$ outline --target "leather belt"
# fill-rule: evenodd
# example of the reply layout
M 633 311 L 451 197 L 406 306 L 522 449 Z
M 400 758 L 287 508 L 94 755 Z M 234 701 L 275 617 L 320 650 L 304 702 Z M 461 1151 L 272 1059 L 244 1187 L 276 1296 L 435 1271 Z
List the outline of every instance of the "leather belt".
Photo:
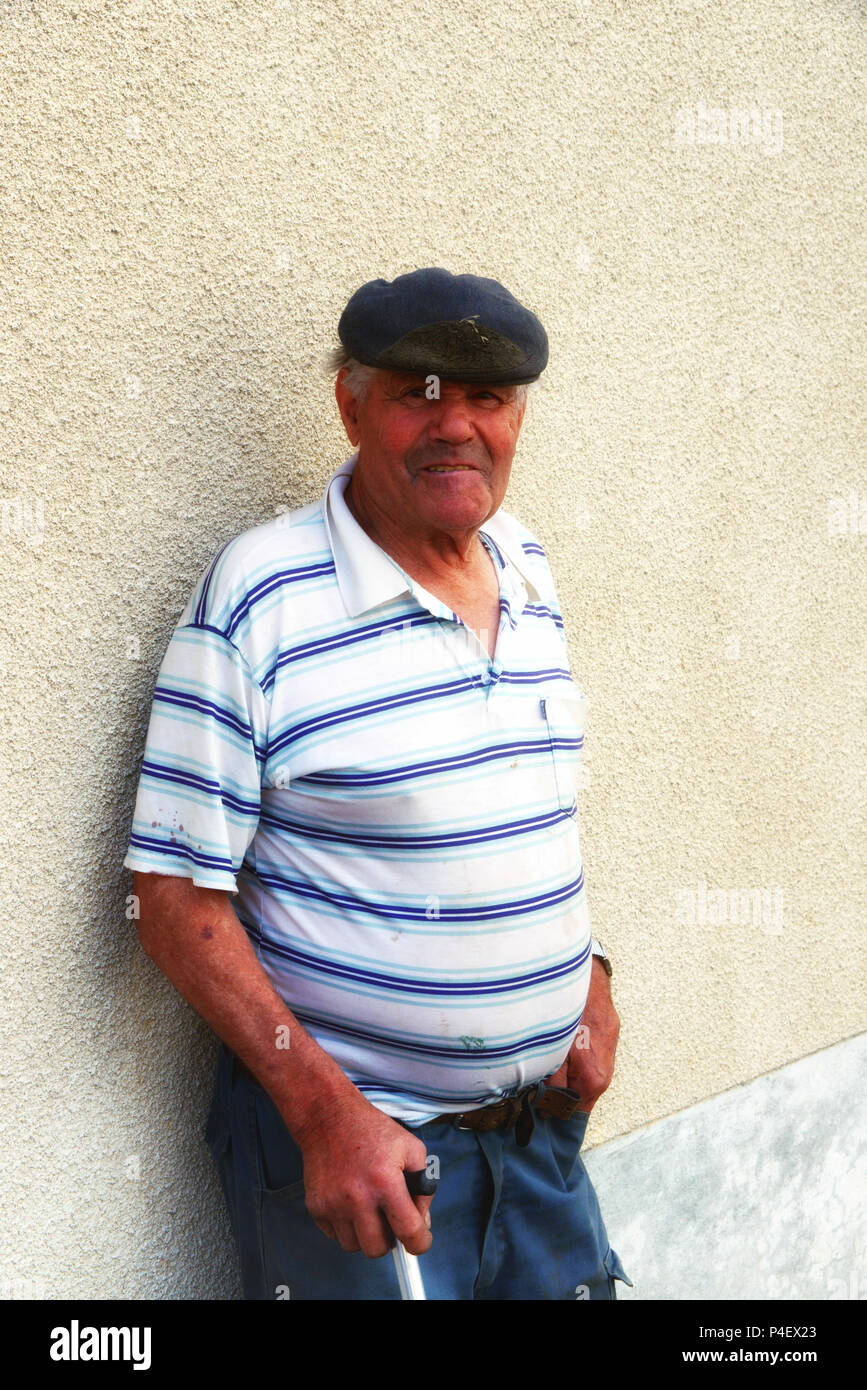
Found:
M 581 1097 L 568 1089 L 556 1087 L 543 1087 L 540 1082 L 500 1101 L 471 1111 L 441 1114 L 424 1123 L 448 1123 L 459 1129 L 487 1132 L 516 1128 L 516 1143 L 523 1148 L 528 1144 L 534 1128 L 535 1117 L 564 1119 L 571 1119 L 581 1104 Z M 238 1056 L 234 1054 L 234 1065 L 247 1079 L 258 1085 L 255 1077 Z
M 570 1119 L 581 1105 L 581 1096 L 565 1088 L 547 1087 L 537 1084 L 499 1102 L 467 1112 L 440 1114 L 427 1123 L 448 1123 L 459 1129 L 487 1132 L 515 1128 L 517 1145 L 524 1147 L 528 1144 L 533 1131 L 535 1117 Z

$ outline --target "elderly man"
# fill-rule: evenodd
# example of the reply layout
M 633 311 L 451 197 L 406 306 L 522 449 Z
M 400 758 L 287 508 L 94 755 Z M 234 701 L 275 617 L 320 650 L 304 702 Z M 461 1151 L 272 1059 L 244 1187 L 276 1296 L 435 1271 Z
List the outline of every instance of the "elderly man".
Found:
M 388 1251 L 396 1237 L 417 1256 L 430 1299 L 611 1299 L 622 1272 L 579 1153 L 590 1108 L 611 1081 L 618 1030 L 604 950 L 591 940 L 576 819 L 575 789 L 585 701 L 571 679 L 556 590 L 540 543 L 501 507 L 526 406 L 526 387 L 547 365 L 547 341 L 541 323 L 496 281 L 430 269 L 361 286 L 340 317 L 336 400 L 354 452 L 319 501 L 239 535 L 219 553 L 196 587 L 167 649 L 156 687 L 129 851 L 145 949 L 223 1040 L 206 1136 L 219 1169 L 238 1246 L 245 1298 L 398 1299 L 400 1288 Z M 405 1174 L 424 1170 L 440 1179 L 436 1197 L 410 1195 Z

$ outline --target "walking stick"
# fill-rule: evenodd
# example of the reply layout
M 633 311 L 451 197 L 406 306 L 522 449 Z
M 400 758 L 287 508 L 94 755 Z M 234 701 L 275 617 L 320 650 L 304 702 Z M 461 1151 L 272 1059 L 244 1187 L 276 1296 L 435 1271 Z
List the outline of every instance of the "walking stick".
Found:
M 393 1254 L 402 1301 L 422 1301 L 426 1299 L 418 1258 L 407 1251 L 397 1239 L 393 1248 Z M 437 1180 L 429 1176 L 425 1170 L 405 1171 L 406 1183 L 411 1196 L 431 1195 L 436 1191 Z

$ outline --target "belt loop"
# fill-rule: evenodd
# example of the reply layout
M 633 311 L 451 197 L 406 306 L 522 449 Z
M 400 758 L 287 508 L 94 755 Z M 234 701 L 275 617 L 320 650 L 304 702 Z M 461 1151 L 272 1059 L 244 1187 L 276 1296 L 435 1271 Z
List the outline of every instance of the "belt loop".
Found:
M 521 1147 L 527 1147 L 533 1134 L 535 1123 L 534 1115 L 530 1102 L 530 1095 L 525 1092 L 521 1099 L 521 1107 L 515 1126 L 516 1144 Z

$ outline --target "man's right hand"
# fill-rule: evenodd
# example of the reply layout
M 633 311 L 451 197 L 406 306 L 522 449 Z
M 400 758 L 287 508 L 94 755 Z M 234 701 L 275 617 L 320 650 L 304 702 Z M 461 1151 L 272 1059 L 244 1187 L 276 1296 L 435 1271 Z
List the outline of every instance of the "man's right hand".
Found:
M 273 988 L 230 902 L 230 893 L 196 885 L 184 877 L 136 872 L 133 886 L 140 905 L 139 934 L 145 951 L 265 1088 L 302 1151 L 308 1210 L 325 1234 L 340 1241 L 343 1248 L 373 1257 L 384 1255 L 393 1244 L 392 1230 L 412 1254 L 422 1254 L 432 1243 L 425 1221 L 432 1197 L 409 1197 L 404 1172 L 425 1169 L 426 1146 L 409 1131 L 368 1103 L 331 1057 L 313 1040 Z M 290 1033 L 291 1052 L 275 1041 Z
M 404 1173 L 425 1169 L 427 1154 L 423 1142 L 356 1093 L 295 1136 L 303 1155 L 306 1205 L 313 1219 L 326 1236 L 338 1240 L 343 1250 L 375 1258 L 386 1255 L 398 1238 L 410 1254 L 420 1255 L 428 1250 L 433 1240 L 428 1227 L 431 1196 L 410 1197 Z

